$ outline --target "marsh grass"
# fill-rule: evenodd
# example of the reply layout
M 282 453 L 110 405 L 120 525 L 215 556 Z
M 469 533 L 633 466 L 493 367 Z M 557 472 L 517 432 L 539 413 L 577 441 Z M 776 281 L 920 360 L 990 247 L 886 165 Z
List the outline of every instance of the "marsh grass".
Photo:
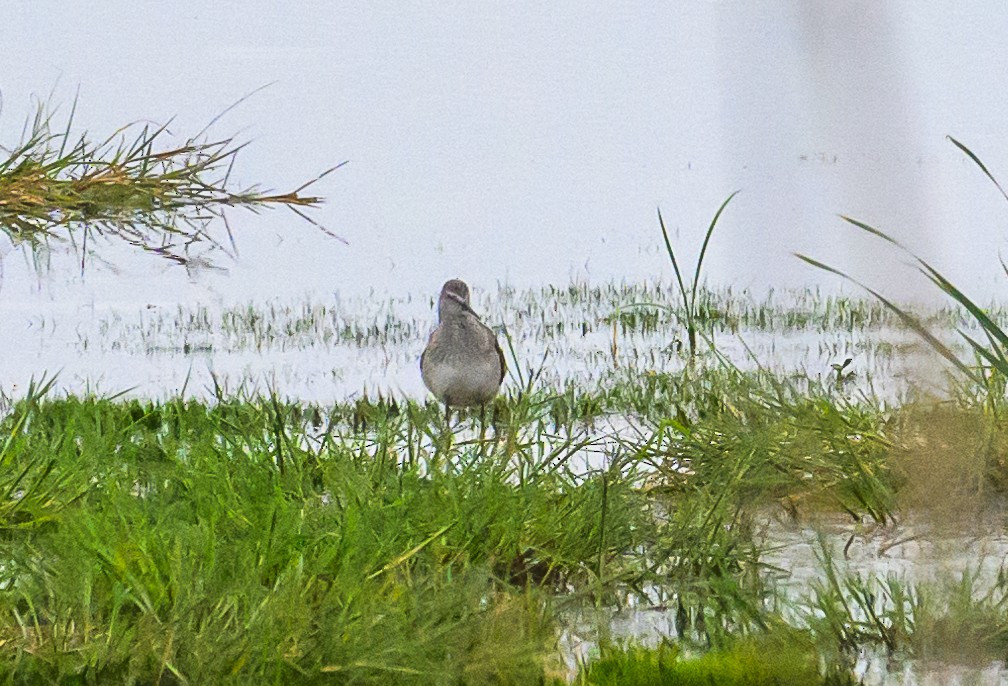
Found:
M 234 242 L 223 211 L 228 207 L 243 207 L 255 210 L 272 206 L 285 206 L 334 237 L 303 212 L 320 204 L 322 198 L 302 194 L 307 188 L 342 165 L 337 165 L 290 192 L 278 193 L 253 188 L 235 189 L 230 182 L 231 169 L 242 146 L 232 138 L 209 139 L 204 131 L 180 142 L 173 141 L 166 125 L 135 124 L 124 126 L 106 138 L 94 142 L 85 134 L 73 135 L 75 104 L 63 125 L 56 124 L 54 112 L 43 103 L 26 123 L 20 142 L 10 148 L 0 148 L 6 155 L 0 162 L 0 228 L 15 245 L 39 246 L 55 241 L 72 243 L 84 258 L 97 240 L 119 241 L 183 265 L 205 257 L 208 249 L 230 249 L 213 236 L 221 234 L 210 226 L 215 220 L 223 224 L 232 249 Z
M 923 660 L 940 660 L 952 663 L 981 665 L 1008 658 L 1008 590 L 1004 568 L 992 579 L 984 579 L 979 565 L 966 567 L 957 578 L 912 582 L 896 574 L 882 576 L 841 570 L 829 544 L 820 539 L 818 551 L 823 574 L 812 582 L 810 591 L 802 600 L 807 610 L 801 623 L 808 627 L 824 655 L 842 662 L 842 655 L 874 647 L 891 657 L 910 656 Z
M 183 352 L 186 347 L 211 346 L 217 351 L 310 350 L 340 348 L 406 347 L 425 338 L 431 326 L 431 311 L 406 298 L 348 300 L 343 302 L 270 300 L 216 308 L 202 303 L 145 311 L 132 318 L 121 312 L 101 314 L 93 326 L 83 327 L 77 344 L 82 350 L 119 351 L 145 355 Z M 503 286 L 479 306 L 491 320 L 507 322 L 509 330 L 521 330 L 523 338 L 551 348 L 556 356 L 584 355 L 580 347 L 590 343 L 596 351 L 601 340 L 608 342 L 615 325 L 623 355 L 659 360 L 675 354 L 676 326 L 682 314 L 678 299 L 671 296 L 668 283 L 597 286 L 579 285 L 566 290 L 544 288 L 519 291 Z M 811 343 L 875 333 L 906 332 L 898 316 L 875 300 L 827 295 L 811 290 L 781 292 L 757 299 L 749 292 L 701 288 L 698 293 L 698 308 L 715 334 L 773 333 L 779 336 L 809 334 Z M 960 318 L 957 308 L 939 308 L 922 318 L 929 326 L 954 328 Z M 991 318 L 999 322 L 1008 320 L 1003 310 L 991 310 Z M 863 345 L 882 349 L 887 342 L 871 339 Z M 649 308 L 632 306 L 646 300 L 658 306 Z
M 656 331 L 662 324 L 662 313 L 671 317 L 686 330 L 688 360 L 692 361 L 698 354 L 698 336 L 702 336 L 713 349 L 713 339 L 701 331 L 702 324 L 710 326 L 722 315 L 712 306 L 712 299 L 700 282 L 702 265 L 715 228 L 722 213 L 732 199 L 740 191 L 734 191 L 719 207 L 706 232 L 696 262 L 692 279 L 687 287 L 675 251 L 672 246 L 660 208 L 657 213 L 665 248 L 673 268 L 679 301 L 673 304 L 664 304 L 655 299 L 641 302 L 635 301 L 624 306 L 619 306 L 604 319 L 612 325 L 611 355 L 614 368 L 619 366 L 619 347 L 618 330 L 621 325 L 625 336 L 628 327 L 640 327 L 646 330 Z M 668 348 L 677 351 L 684 347 L 678 336 L 673 336 Z M 583 327 L 583 336 L 588 327 Z
M 988 390 L 988 402 L 993 405 L 1003 404 L 1008 376 L 1008 335 L 995 314 L 972 299 L 935 268 L 885 232 L 866 223 L 846 216 L 841 217 L 846 222 L 894 247 L 911 258 L 920 273 L 949 298 L 954 305 L 967 315 L 979 333 L 974 333 L 961 326 L 957 326 L 957 333 L 966 344 L 974 359 L 965 359 L 934 332 L 921 316 L 840 270 L 805 255 L 797 254 L 800 259 L 820 269 L 837 275 L 863 288 L 897 316 L 907 328 L 915 332 L 951 365 L 953 369 L 977 386 Z M 1008 201 L 1008 194 L 982 161 L 963 143 L 950 136 L 947 138 L 972 161 L 994 185 L 1002 196 Z M 1008 276 L 1008 265 L 1001 259 L 1001 266 Z
M 382 422 L 354 439 L 330 432 L 308 437 L 298 412 L 280 402 L 161 405 L 70 399 L 16 408 L 32 415 L 28 424 L 10 418 L 4 428 L 18 438 L 17 464 L 33 465 L 42 455 L 54 462 L 41 482 L 59 494 L 73 494 L 70 504 L 51 513 L 49 527 L 13 530 L 6 540 L 1 594 L 5 679 L 175 681 L 181 683 L 324 682 L 338 672 L 350 683 L 534 683 L 542 679 L 554 636 L 547 589 L 559 588 L 599 595 L 632 573 L 634 552 L 655 530 L 631 481 L 611 471 L 606 478 L 571 479 L 562 468 L 541 464 L 518 442 L 524 461 L 472 444 L 459 445 L 432 470 L 429 446 L 411 449 L 397 426 Z
M 214 403 L 49 397 L 45 380 L 12 406 L 3 424 L 4 563 L 0 569 L 0 672 L 7 681 L 186 683 L 552 683 L 569 679 L 558 656 L 557 637 L 569 609 L 652 609 L 673 615 L 672 649 L 624 649 L 610 640 L 576 678 L 588 684 L 631 672 L 685 675 L 777 674 L 818 654 L 809 683 L 842 683 L 850 651 L 866 646 L 907 655 L 935 655 L 944 633 L 975 617 L 989 654 L 1000 649 L 1003 599 L 996 588 L 984 602 L 967 603 L 968 592 L 856 580 L 824 557 L 822 583 L 799 610 L 770 583 L 754 516 L 771 508 L 799 520 L 820 511 L 847 512 L 853 521 L 889 522 L 899 507 L 923 507 L 908 454 L 954 436 L 925 409 L 886 409 L 827 378 L 801 383 L 763 369 L 744 371 L 722 359 L 598 394 L 551 390 L 533 382 L 498 400 L 484 436 L 472 415 L 446 425 L 439 406 L 381 395 L 325 408 L 292 402 L 277 394 L 233 396 L 218 387 Z M 782 629 L 809 632 L 791 659 L 764 665 L 765 645 Z M 998 454 L 977 445 L 976 486 L 996 494 Z M 603 419 L 626 411 L 632 400 L 649 408 L 624 431 L 607 433 Z M 958 412 L 983 419 L 983 409 L 965 399 Z M 1008 432 L 990 423 L 993 446 Z
M 660 210 L 657 213 L 666 251 L 672 264 L 680 296 L 682 300 L 683 315 L 680 319 L 687 330 L 688 348 L 691 359 L 697 354 L 697 339 L 700 323 L 700 312 L 698 311 L 697 296 L 701 286 L 700 277 L 703 261 L 714 230 L 721 215 L 729 203 L 739 191 L 730 194 L 717 210 L 705 234 L 701 249 L 698 255 L 692 280 L 688 290 L 685 283 Z
M 555 647 L 560 608 L 580 605 L 617 609 L 627 604 L 676 607 L 678 640 L 697 647 L 727 646 L 738 633 L 759 633 L 775 623 L 748 512 L 759 455 L 723 464 L 720 477 L 698 462 L 694 479 L 658 488 L 647 485 L 652 463 L 669 459 L 671 451 L 660 441 L 635 449 L 626 440 L 603 443 L 578 419 L 558 427 L 552 414 L 557 397 L 534 387 L 504 401 L 492 430 L 479 439 L 469 417 L 446 427 L 439 407 L 384 398 L 327 409 L 292 404 L 279 397 L 218 397 L 213 406 L 180 399 L 164 403 L 41 396 L 44 385 L 13 407 L 2 428 L 10 438 L 9 472 L 26 471 L 24 495 L 13 498 L 31 517 L 12 512 L 9 522 L 38 524 L 7 527 L 0 583 L 0 671 L 8 681 L 191 683 L 327 683 L 335 677 L 347 683 L 546 683 L 562 672 Z M 594 449 L 601 459 L 583 460 Z
M 761 368 L 747 373 L 725 361 L 721 365 L 701 371 L 687 368 L 678 378 L 668 380 L 678 394 L 648 440 L 641 445 L 642 456 L 657 468 L 671 489 L 694 488 L 701 484 L 747 508 L 783 498 L 789 509 L 841 509 L 856 519 L 867 517 L 885 523 L 894 509 L 892 482 L 885 461 L 893 445 L 891 417 L 876 404 L 854 399 L 826 382 L 800 384 Z

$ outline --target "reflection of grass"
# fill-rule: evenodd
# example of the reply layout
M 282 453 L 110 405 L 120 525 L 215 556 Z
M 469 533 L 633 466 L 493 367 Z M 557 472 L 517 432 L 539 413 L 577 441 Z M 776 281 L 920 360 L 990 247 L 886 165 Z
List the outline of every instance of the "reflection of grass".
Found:
M 810 590 L 803 601 L 811 611 L 806 614 L 807 623 L 822 645 L 830 645 L 848 651 L 874 646 L 892 655 L 911 655 L 918 658 L 983 665 L 1004 657 L 1008 648 L 1008 583 L 1003 566 L 993 581 L 981 581 L 979 568 L 964 570 L 957 580 L 912 583 L 892 573 L 883 577 L 841 571 L 828 546 L 822 542 L 819 553 L 824 575 L 812 582 Z
M 62 130 L 54 130 L 53 115 L 40 105 L 21 142 L 6 152 L 6 159 L 0 159 L 0 228 L 14 243 L 34 245 L 53 240 L 80 240 L 86 253 L 89 239 L 113 238 L 180 263 L 186 263 L 194 248 L 219 247 L 208 231 L 212 219 L 223 219 L 223 208 L 239 206 L 253 208 L 283 205 L 304 216 L 299 208 L 317 207 L 321 199 L 300 193 L 335 167 L 289 193 L 270 193 L 253 188 L 233 189 L 228 178 L 240 146 L 233 139 L 209 140 L 200 135 L 178 143 L 168 140 L 167 126 L 128 125 L 98 143 L 85 136 L 71 137 L 72 112 Z

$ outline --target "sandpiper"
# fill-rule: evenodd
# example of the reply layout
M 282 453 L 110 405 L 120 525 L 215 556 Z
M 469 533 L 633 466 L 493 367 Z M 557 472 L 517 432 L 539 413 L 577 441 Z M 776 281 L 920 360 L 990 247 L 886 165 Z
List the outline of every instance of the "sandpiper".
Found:
M 506 368 L 504 355 L 492 330 L 482 323 L 470 306 L 470 294 L 468 286 L 461 280 L 453 279 L 446 282 L 441 291 L 438 303 L 439 324 L 432 334 L 420 360 L 421 375 L 426 386 L 445 406 L 446 424 L 450 417 L 451 407 L 469 407 L 480 406 L 482 414 L 486 404 L 495 397 L 503 380 Z

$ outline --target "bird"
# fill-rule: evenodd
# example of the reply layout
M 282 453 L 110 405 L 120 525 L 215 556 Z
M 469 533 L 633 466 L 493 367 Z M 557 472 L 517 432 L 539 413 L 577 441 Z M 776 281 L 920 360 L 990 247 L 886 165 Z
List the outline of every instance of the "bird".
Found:
M 445 405 L 445 420 L 447 425 L 453 407 L 462 408 L 480 406 L 482 417 L 486 406 L 497 394 L 506 372 L 505 357 L 494 332 L 481 321 L 470 305 L 470 291 L 466 283 L 459 279 L 452 279 L 444 283 L 438 301 L 438 326 L 432 333 L 420 359 L 421 376 L 425 385 L 436 398 Z

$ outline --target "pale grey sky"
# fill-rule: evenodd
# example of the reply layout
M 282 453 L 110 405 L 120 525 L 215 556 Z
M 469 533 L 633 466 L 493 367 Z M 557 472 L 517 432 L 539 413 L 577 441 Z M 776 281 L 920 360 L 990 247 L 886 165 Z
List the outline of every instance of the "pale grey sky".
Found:
M 191 134 L 235 100 L 265 83 L 274 84 L 223 118 L 214 131 L 254 139 L 238 160 L 237 179 L 286 189 L 345 158 L 352 162 L 319 187 L 330 200 L 318 218 L 350 241 L 349 247 L 325 239 L 287 213 L 233 214 L 242 256 L 229 277 L 210 277 L 191 287 L 180 274 L 126 258 L 125 273 L 105 280 L 95 269 L 84 291 L 94 300 L 212 297 L 232 300 L 306 292 L 435 292 L 445 277 L 462 276 L 480 289 L 505 280 L 517 285 L 670 277 L 654 214 L 659 204 L 689 261 L 717 205 L 733 190 L 743 190 L 728 211 L 710 253 L 711 281 L 756 289 L 830 281 L 789 257 L 792 250 L 807 251 L 900 289 L 908 281 L 887 275 L 898 261 L 844 227 L 835 214 L 848 213 L 892 232 L 977 289 L 1000 288 L 996 251 L 1005 248 L 1008 204 L 943 136 L 953 134 L 971 146 L 1008 183 L 1008 138 L 1004 135 L 1008 78 L 1008 5 L 996 2 L 824 2 L 538 3 L 295 3 L 285 6 L 249 0 L 231 3 L 11 2 L 0 35 L 6 48 L 0 142 L 10 143 L 30 107 L 28 96 L 54 91 L 66 107 L 80 85 L 77 124 L 101 136 L 132 120 L 177 118 L 172 130 Z M 6 264 L 5 289 L 18 288 L 23 268 Z M 58 293 L 82 297 L 73 283 Z

